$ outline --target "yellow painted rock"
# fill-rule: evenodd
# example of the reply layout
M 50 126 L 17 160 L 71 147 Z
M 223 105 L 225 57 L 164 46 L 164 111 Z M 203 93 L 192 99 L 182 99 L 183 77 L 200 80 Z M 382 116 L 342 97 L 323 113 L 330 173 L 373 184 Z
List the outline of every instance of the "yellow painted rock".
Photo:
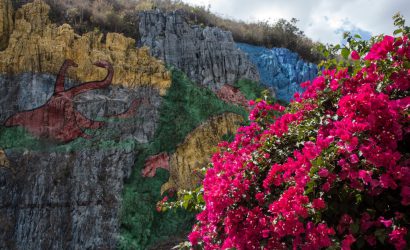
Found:
M 168 182 L 161 187 L 161 193 L 170 189 L 179 190 L 191 190 L 199 186 L 201 178 L 197 171 L 208 164 L 216 146 L 222 139 L 223 135 L 230 133 L 234 134 L 239 127 L 241 122 L 243 122 L 243 117 L 233 113 L 224 113 L 224 114 L 212 117 L 189 134 L 183 143 L 178 146 L 175 153 L 170 158 L 170 177 Z
M 14 28 L 10 36 L 8 46 L 5 50 L 0 52 L 0 73 L 8 73 L 15 74 L 23 72 L 39 72 L 57 74 L 61 65 L 65 59 L 73 59 L 80 67 L 69 70 L 68 77 L 83 82 L 99 80 L 105 77 L 106 71 L 93 65 L 95 61 L 106 60 L 112 63 L 114 70 L 113 84 L 119 84 L 131 88 L 142 86 L 151 86 L 159 90 L 160 94 L 165 94 L 171 83 L 171 76 L 161 61 L 150 56 L 148 48 L 135 48 L 135 40 L 116 33 L 108 33 L 103 43 L 103 34 L 97 31 L 87 33 L 81 36 L 75 33 L 69 24 L 59 26 L 51 23 L 48 16 L 49 6 L 40 0 L 36 0 L 32 3 L 28 3 L 15 12 Z M 8 0 L 0 0 L 3 6 Z
M 1 148 L 0 150 L 0 167 L 9 167 L 9 162 L 5 153 Z
M 6 48 L 8 44 L 9 37 L 13 27 L 13 10 L 12 5 L 10 0 L 0 0 L 0 50 L 2 50 Z

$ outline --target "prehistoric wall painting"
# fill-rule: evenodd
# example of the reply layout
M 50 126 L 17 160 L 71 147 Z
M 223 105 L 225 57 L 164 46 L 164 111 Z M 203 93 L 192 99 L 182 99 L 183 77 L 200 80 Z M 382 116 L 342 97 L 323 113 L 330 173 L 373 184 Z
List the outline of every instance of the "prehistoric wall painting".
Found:
M 211 117 L 201 125 L 196 128 L 186 137 L 184 142 L 177 146 L 176 150 L 172 155 L 166 152 L 162 152 L 156 155 L 151 156 L 146 159 L 143 170 L 141 172 L 141 176 L 150 178 L 154 177 L 158 168 L 167 169 L 170 173 L 169 181 L 161 187 L 161 193 L 179 191 L 183 189 L 187 190 L 191 190 L 197 187 L 199 182 L 203 177 L 199 170 L 208 164 L 213 153 L 213 149 L 222 139 L 224 135 L 234 133 L 239 127 L 241 122 L 243 122 L 243 117 L 237 114 L 227 112 L 220 115 Z
M 6 120 L 5 125 L 9 127 L 14 126 L 22 126 L 31 133 L 39 137 L 48 138 L 63 142 L 68 142 L 79 137 L 90 138 L 84 131 L 86 129 L 97 129 L 103 126 L 104 122 L 94 121 L 89 119 L 76 110 L 73 100 L 74 97 L 89 90 L 105 88 L 111 84 L 113 78 L 114 72 L 112 65 L 106 61 L 98 61 L 93 65 L 107 69 L 107 75 L 103 80 L 84 83 L 66 90 L 64 86 L 66 72 L 69 67 L 79 67 L 73 60 L 66 59 L 60 69 L 55 84 L 54 92 L 51 98 L 43 105 L 34 109 L 21 112 L 14 115 Z M 126 118 L 132 116 L 137 108 L 139 101 L 135 100 L 127 111 L 112 117 Z

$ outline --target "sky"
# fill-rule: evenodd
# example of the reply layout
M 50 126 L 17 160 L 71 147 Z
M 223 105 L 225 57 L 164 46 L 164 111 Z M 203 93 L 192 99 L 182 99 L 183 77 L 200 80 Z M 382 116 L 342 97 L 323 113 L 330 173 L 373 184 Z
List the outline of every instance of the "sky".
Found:
M 364 38 L 368 38 L 372 35 L 385 34 L 391 34 L 393 31 L 393 24 L 392 17 L 396 12 L 400 12 L 405 18 L 407 22 L 406 24 L 410 26 L 410 0 L 346 0 L 342 1 L 332 0 L 182 0 L 183 2 L 199 6 L 206 6 L 210 5 L 211 12 L 218 14 L 224 17 L 251 22 L 268 20 L 272 22 L 281 18 L 289 20 L 293 17 L 297 18 L 299 21 L 297 25 L 307 36 L 315 41 L 319 41 L 323 43 L 341 43 L 343 32 L 349 31 L 355 34 L 360 34 Z

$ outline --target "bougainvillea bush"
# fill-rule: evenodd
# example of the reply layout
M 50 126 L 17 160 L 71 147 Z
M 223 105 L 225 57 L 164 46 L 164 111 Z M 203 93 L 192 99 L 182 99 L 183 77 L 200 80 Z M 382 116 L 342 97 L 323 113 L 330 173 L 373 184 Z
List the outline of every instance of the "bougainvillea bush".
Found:
M 286 109 L 278 104 L 270 104 L 264 101 L 256 102 L 250 115 L 251 125 L 239 129 L 233 142 L 222 142 L 212 160 L 211 168 L 207 170 L 203 185 L 204 210 L 197 215 L 197 222 L 189 236 L 193 249 L 370 249 L 410 249 L 410 161 L 408 148 L 410 139 L 409 114 L 410 99 L 409 95 L 410 81 L 410 41 L 404 29 L 398 29 L 395 36 L 378 36 L 368 47 L 358 44 L 350 48 L 351 67 L 339 69 L 326 69 L 314 81 L 304 83 L 306 90 L 301 96 L 296 95 L 294 100 Z

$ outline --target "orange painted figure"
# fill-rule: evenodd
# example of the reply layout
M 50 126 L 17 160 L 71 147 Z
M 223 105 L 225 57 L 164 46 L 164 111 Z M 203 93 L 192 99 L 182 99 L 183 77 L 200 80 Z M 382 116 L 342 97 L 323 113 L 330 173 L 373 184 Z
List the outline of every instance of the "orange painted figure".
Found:
M 114 72 L 112 65 L 106 61 L 99 61 L 93 65 L 107 69 L 108 73 L 104 79 L 100 81 L 87 82 L 69 89 L 65 91 L 64 84 L 65 76 L 66 72 L 69 67 L 79 67 L 76 63 L 71 60 L 65 60 L 60 70 L 56 80 L 54 92 L 51 98 L 43 105 L 34 109 L 21 112 L 14 115 L 7 119 L 5 123 L 6 126 L 23 126 L 31 133 L 37 136 L 54 139 L 63 142 L 67 142 L 75 139 L 79 137 L 90 138 L 90 136 L 84 133 L 83 129 L 96 129 L 101 127 L 104 123 L 88 119 L 74 108 L 73 98 L 77 95 L 90 90 L 104 88 L 110 85 L 112 81 Z M 134 112 L 138 103 L 134 101 L 130 109 L 125 113 L 130 114 Z

